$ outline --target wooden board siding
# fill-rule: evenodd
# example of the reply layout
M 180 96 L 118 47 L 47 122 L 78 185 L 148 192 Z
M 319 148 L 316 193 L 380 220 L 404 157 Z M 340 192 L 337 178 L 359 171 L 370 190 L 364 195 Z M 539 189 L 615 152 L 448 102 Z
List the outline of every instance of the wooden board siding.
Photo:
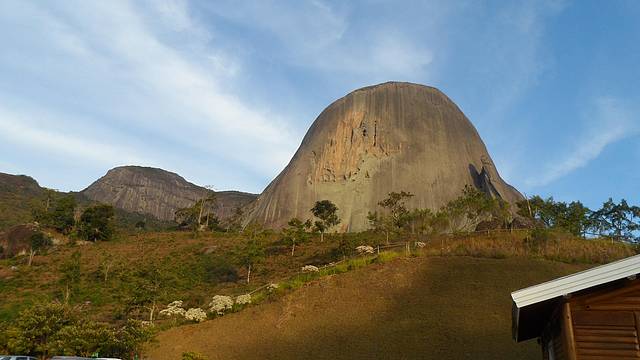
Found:
M 638 334 L 640 333 L 640 284 L 636 281 L 630 281 L 623 287 L 594 293 L 575 298 L 570 300 L 573 329 L 577 359 L 595 360 L 614 359 L 640 359 L 640 343 Z
M 573 314 L 573 324 L 576 344 L 577 358 L 593 360 L 600 359 L 640 359 L 640 349 L 636 327 L 635 314 L 632 312 L 610 311 L 575 311 Z

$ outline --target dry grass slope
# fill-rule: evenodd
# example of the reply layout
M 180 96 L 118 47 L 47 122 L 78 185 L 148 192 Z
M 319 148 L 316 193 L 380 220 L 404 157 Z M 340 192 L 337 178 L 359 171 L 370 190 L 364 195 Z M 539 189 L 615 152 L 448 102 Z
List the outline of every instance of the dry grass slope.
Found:
M 414 258 L 400 258 L 383 265 L 377 264 L 341 275 L 322 278 L 282 297 L 227 316 L 197 325 L 177 327 L 159 334 L 157 342 L 148 347 L 148 357 L 155 360 L 178 359 L 183 352 L 196 351 L 206 355 L 209 359 L 298 359 L 302 358 L 327 359 L 419 358 L 424 359 L 539 359 L 539 351 L 535 342 L 515 345 L 510 336 L 510 291 L 583 269 L 589 266 L 522 258 L 488 259 L 465 257 L 418 257 Z

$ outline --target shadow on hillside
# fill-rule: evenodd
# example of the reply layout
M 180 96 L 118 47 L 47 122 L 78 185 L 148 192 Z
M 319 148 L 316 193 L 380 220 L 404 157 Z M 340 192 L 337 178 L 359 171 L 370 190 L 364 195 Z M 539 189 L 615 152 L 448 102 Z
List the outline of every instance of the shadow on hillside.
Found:
M 328 297 L 335 296 L 335 308 L 324 309 L 316 303 L 301 305 L 300 309 L 308 307 L 284 322 L 244 342 L 237 358 L 288 359 L 371 359 L 375 358 L 424 359 L 538 359 L 540 355 L 536 342 L 517 344 L 512 341 L 510 331 L 510 303 L 509 292 L 522 286 L 539 280 L 535 275 L 517 276 L 512 273 L 514 260 L 503 260 L 460 258 L 429 258 L 409 261 L 401 269 L 407 270 L 399 276 L 388 271 L 377 271 L 375 279 L 360 291 L 345 288 L 342 295 L 330 288 L 319 292 Z M 344 295 L 360 297 L 343 302 L 339 297 Z M 331 303 L 332 299 L 326 297 L 323 301 Z M 305 311 L 312 311 L 311 315 L 305 315 Z

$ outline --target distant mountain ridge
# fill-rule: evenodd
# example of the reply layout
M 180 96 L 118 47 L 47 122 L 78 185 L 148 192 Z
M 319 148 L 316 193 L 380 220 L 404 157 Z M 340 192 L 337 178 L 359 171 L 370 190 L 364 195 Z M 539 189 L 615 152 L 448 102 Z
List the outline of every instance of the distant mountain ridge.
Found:
M 169 221 L 174 219 L 176 210 L 191 206 L 201 199 L 205 197 L 210 190 L 187 181 L 178 174 L 157 168 L 134 166 L 124 166 L 111 169 L 102 177 L 80 192 L 91 200 L 113 205 L 116 208 L 131 212 L 150 215 L 160 220 Z M 222 219 L 229 217 L 237 207 L 242 207 L 253 201 L 258 195 L 236 191 L 216 191 L 217 205 L 215 215 Z
M 109 170 L 105 175 L 80 192 L 54 192 L 59 195 L 73 195 L 81 208 L 97 202 L 113 205 L 116 210 L 119 224 L 126 227 L 133 227 L 135 222 L 149 220 L 156 226 L 163 228 L 171 225 L 174 219 L 175 211 L 181 208 L 191 206 L 210 190 L 189 182 L 177 174 L 162 169 L 137 166 L 123 166 Z M 32 222 L 32 210 L 41 205 L 47 199 L 47 189 L 40 186 L 36 180 L 28 176 L 0 173 L 0 232 L 13 226 Z M 253 201 L 258 195 L 237 191 L 216 191 L 217 205 L 214 214 L 222 220 L 232 216 L 236 208 L 241 208 Z

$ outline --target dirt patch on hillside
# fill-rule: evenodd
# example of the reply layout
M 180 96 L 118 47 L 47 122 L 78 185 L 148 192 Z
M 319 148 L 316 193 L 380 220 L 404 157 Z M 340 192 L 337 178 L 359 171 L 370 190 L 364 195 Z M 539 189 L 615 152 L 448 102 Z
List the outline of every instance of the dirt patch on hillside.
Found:
M 540 352 L 535 342 L 516 344 L 511 340 L 510 312 L 511 308 L 509 293 L 516 289 L 583 269 L 587 266 L 516 258 L 503 260 L 460 257 L 423 257 L 397 260 L 386 265 L 373 265 L 364 269 L 316 281 L 275 301 L 249 308 L 244 311 L 200 324 L 175 328 L 159 334 L 156 343 L 148 347 L 148 358 L 156 360 L 179 359 L 184 351 L 196 351 L 204 354 L 210 359 L 362 359 L 385 358 L 460 359 L 538 359 Z

